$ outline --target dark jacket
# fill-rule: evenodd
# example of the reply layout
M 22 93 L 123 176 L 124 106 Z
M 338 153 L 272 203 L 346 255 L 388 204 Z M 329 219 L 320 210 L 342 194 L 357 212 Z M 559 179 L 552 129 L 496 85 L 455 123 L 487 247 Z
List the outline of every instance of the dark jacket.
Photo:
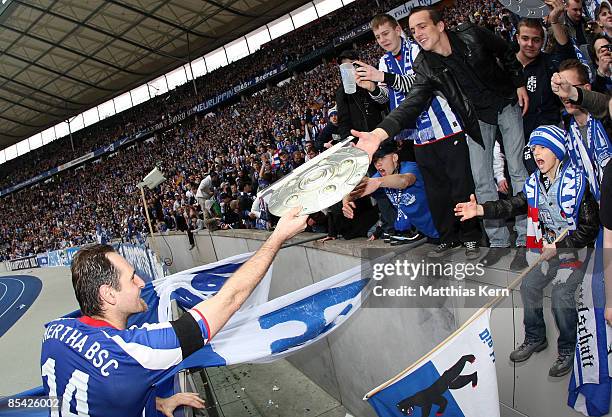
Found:
M 411 89 L 404 101 L 383 120 L 379 125 L 391 138 L 407 126 L 414 122 L 438 92 L 445 96 L 454 112 L 461 118 L 466 133 L 479 144 L 483 145 L 477 114 L 470 100 L 465 94 L 460 84 L 435 52 L 421 51 L 414 64 L 416 77 Z M 447 32 L 452 44 L 456 45 L 452 52 L 461 55 L 468 66 L 490 90 L 502 97 L 515 101 L 517 88 L 526 86 L 522 71 L 522 66 L 516 58 L 514 50 L 509 44 L 486 29 L 470 24 L 461 24 L 456 29 Z
M 608 104 L 610 100 L 610 96 L 609 95 L 584 89 L 579 87 L 578 89 L 578 98 L 575 103 L 583 107 L 596 118 L 601 119 L 609 119 L 609 109 Z
M 314 143 L 316 151 L 322 152 L 326 150 L 324 146 L 325 143 L 332 141 L 332 144 L 336 144 L 340 139 L 340 137 L 338 133 L 339 125 L 335 125 L 329 121 L 324 129 L 319 133 L 315 139 L 315 143 Z
M 553 74 L 558 71 L 559 63 L 567 59 L 576 58 L 573 45 L 569 42 L 565 45 L 558 45 L 554 52 L 550 54 L 542 52 L 531 62 L 524 67 L 523 71 L 526 82 L 529 99 L 529 105 L 528 110 L 523 119 L 524 135 L 527 141 L 532 131 L 538 126 L 551 124 L 556 125 L 560 123 L 560 109 L 562 104 L 558 97 L 552 92 L 550 80 Z
M 343 139 L 350 135 L 350 130 L 354 129 L 358 131 L 372 131 L 382 121 L 387 110 L 387 105 L 378 103 L 372 99 L 370 95 L 365 89 L 358 87 L 354 94 L 346 94 L 342 85 L 336 90 L 336 103 L 338 114 L 338 133 Z
M 577 227 L 571 234 L 566 235 L 563 239 L 556 243 L 556 248 L 582 248 L 591 245 L 597 237 L 600 229 L 599 214 L 599 205 L 591 193 L 587 186 L 579 208 Z M 483 204 L 484 214 L 483 218 L 496 219 L 503 219 L 513 217 L 527 213 L 528 206 L 526 197 L 523 190 L 516 195 L 506 200 L 488 201 Z

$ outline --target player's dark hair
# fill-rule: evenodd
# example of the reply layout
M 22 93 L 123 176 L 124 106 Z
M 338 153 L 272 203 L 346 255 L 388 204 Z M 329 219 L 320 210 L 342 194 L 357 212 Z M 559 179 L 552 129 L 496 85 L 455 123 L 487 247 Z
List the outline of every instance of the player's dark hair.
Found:
M 436 7 L 432 6 L 419 6 L 412 9 L 409 16 L 413 15 L 415 13 L 423 11 L 427 11 L 432 21 L 433 21 L 434 25 L 442 21 L 442 16 L 438 9 Z
M 76 297 L 83 315 L 90 316 L 99 315 L 103 313 L 102 300 L 100 299 L 99 290 L 102 285 L 111 285 L 115 290 L 120 290 L 120 284 L 118 271 L 107 257 L 107 253 L 115 252 L 112 246 L 101 244 L 94 244 L 81 248 L 74 257 L 71 266 L 72 282 Z

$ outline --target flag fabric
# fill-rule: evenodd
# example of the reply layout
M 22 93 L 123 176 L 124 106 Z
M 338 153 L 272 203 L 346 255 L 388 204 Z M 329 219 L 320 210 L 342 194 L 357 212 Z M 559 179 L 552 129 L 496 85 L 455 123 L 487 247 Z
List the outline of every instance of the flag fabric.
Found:
M 271 165 L 272 168 L 276 168 L 281 165 L 280 154 L 279 156 L 280 152 L 278 149 L 272 156 Z
M 611 385 L 610 381 L 611 359 L 608 353 L 608 346 L 612 346 L 612 333 L 604 318 L 605 296 L 603 265 L 603 232 L 600 232 L 594 250 L 590 255 L 582 284 L 578 292 L 577 311 L 578 315 L 577 340 L 573 371 L 569 387 L 568 405 L 587 416 L 602 416 L 608 414 L 610 406 L 610 397 Z
M 153 281 L 145 286 L 141 292 L 141 296 L 149 307 L 147 312 L 135 315 L 129 325 L 145 323 L 150 323 L 168 321 L 172 319 L 171 312 L 171 301 L 176 300 L 178 306 L 187 310 L 216 294 L 221 288 L 229 277 L 236 272 L 254 253 L 244 253 L 202 266 L 193 268 Z M 243 305 L 241 310 L 265 303 L 268 298 L 273 266 L 271 266 L 262 280 L 251 295 Z
M 252 304 L 236 313 L 217 335 L 201 349 L 187 358 L 179 365 L 179 369 L 198 367 L 229 365 L 247 362 L 267 362 L 279 359 L 312 344 L 328 335 L 343 323 L 358 309 L 368 293 L 366 289 L 369 279 L 362 277 L 362 266 L 358 266 L 334 276 L 262 304 L 255 304 L 259 299 L 255 297 Z M 181 300 L 176 299 L 180 306 L 186 307 Z
M 267 362 L 282 358 L 327 336 L 347 320 L 357 310 L 368 295 L 368 278 L 362 278 L 364 267 L 361 265 L 273 300 L 267 302 L 272 272 L 272 266 L 262 281 L 240 309 L 213 339 L 202 348 L 185 359 L 162 379 L 156 383 L 158 396 L 165 398 L 175 393 L 174 381 L 178 372 L 187 368 L 201 368 L 251 362 Z M 128 323 L 128 327 L 171 320 L 171 301 L 175 299 L 179 308 L 188 309 L 216 294 L 231 275 L 251 257 L 252 253 L 239 255 L 152 281 L 146 284 L 140 294 L 149 306 L 148 311 L 133 316 Z M 33 412 L 23 414 L 31 417 L 38 415 Z
M 490 324 L 491 308 L 482 308 L 457 331 L 415 364 L 390 381 L 382 385 L 382 389 L 376 389 L 367 394 L 365 398 L 375 410 L 380 417 L 397 417 L 409 415 L 415 417 L 443 416 L 448 417 L 500 417 L 494 350 Z

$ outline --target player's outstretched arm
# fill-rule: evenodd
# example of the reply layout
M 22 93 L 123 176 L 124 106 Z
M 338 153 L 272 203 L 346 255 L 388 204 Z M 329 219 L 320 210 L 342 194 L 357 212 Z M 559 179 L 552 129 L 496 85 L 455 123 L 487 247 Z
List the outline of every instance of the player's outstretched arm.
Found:
M 265 275 L 277 253 L 285 241 L 303 231 L 306 227 L 307 215 L 298 215 L 302 207 L 296 207 L 280 219 L 275 230 L 257 252 L 231 276 L 216 295 L 211 298 L 196 305 L 194 309 L 198 310 L 207 320 L 210 333 L 208 337 L 210 340 L 222 328 L 231 317 L 242 305 Z M 193 311 L 191 313 L 197 320 L 199 316 L 197 312 Z

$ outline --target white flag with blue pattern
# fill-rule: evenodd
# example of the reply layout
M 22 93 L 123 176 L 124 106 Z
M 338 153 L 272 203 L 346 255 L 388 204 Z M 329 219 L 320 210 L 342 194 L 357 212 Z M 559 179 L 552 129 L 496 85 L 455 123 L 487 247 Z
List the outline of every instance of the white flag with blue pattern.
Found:
M 178 369 L 217 366 L 249 362 L 265 362 L 278 359 L 313 343 L 329 334 L 352 315 L 360 306 L 366 292 L 367 278 L 362 279 L 362 266 L 351 269 L 273 300 L 267 302 L 272 268 L 243 306 L 208 344 L 184 360 Z M 150 283 L 142 290 L 142 296 L 149 306 L 149 310 L 132 323 L 165 321 L 170 319 L 171 300 L 175 300 L 181 308 L 188 309 L 217 293 L 225 282 L 252 254 L 248 253 L 178 273 Z

